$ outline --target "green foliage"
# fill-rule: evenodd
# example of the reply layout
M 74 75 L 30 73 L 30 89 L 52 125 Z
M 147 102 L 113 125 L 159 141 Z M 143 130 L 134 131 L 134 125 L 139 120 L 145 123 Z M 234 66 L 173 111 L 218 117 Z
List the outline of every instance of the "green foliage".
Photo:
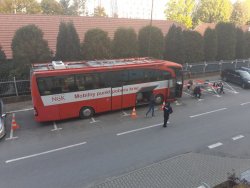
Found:
M 217 24 L 215 29 L 217 34 L 218 47 L 217 50 L 217 60 L 231 60 L 235 58 L 236 39 L 236 30 L 234 24 L 228 23 L 224 23 L 222 22 Z
M 17 30 L 12 40 L 12 44 L 11 44 L 13 55 L 13 59 L 16 64 L 18 74 L 29 74 L 29 68 L 30 64 L 49 61 L 50 60 L 52 55 L 50 49 L 49 49 L 47 41 L 43 39 L 43 33 L 41 29 L 34 25 L 27 25 Z
M 164 39 L 162 31 L 158 28 L 153 26 L 148 26 L 141 28 L 138 35 L 139 53 L 140 56 L 147 56 L 157 58 L 163 58 L 163 51 L 164 43 Z
M 63 11 L 63 15 L 74 15 L 74 11 L 72 7 L 72 5 L 70 5 L 70 0 L 60 0 L 60 3 L 62 7 Z
M 184 25 L 188 28 L 191 28 L 192 26 L 192 16 L 195 6 L 195 0 L 169 0 L 167 4 L 167 7 L 165 11 L 164 12 L 168 21 L 169 20 L 175 21 Z
M 209 28 L 205 31 L 204 36 L 204 55 L 205 61 L 212 61 L 216 60 L 217 52 L 217 38 L 216 31 Z
M 246 44 L 244 38 L 244 31 L 243 33 L 242 29 L 238 28 L 236 30 L 236 41 L 235 56 L 236 59 L 241 59 L 245 58 L 245 54 Z
M 184 63 L 184 54 L 183 37 L 182 28 L 180 27 L 176 27 L 174 24 L 169 30 L 169 31 L 165 37 L 165 46 L 164 55 L 164 59 L 182 64 Z
M 43 14 L 54 15 L 59 15 L 63 13 L 63 10 L 61 4 L 59 3 L 55 0 L 42 0 L 40 5 L 41 5 L 42 12 Z
M 98 6 L 94 9 L 94 16 L 97 17 L 107 17 L 107 15 L 105 11 L 104 7 Z
M 0 3 L 0 13 L 23 13 L 32 14 L 39 13 L 41 12 L 41 8 L 39 4 L 36 0 L 20 0 L 16 1 L 10 0 L 1 0 Z
M 123 58 L 134 57 L 138 55 L 138 46 L 137 35 L 133 28 L 120 28 L 118 29 L 117 29 L 114 35 L 113 43 L 112 48 L 113 56 L 116 58 Z
M 100 29 L 96 28 L 97 29 L 92 29 L 87 31 L 85 35 L 84 40 L 82 46 L 83 50 L 83 54 L 84 58 L 88 60 L 99 59 L 107 59 L 111 57 L 111 42 L 109 36 L 108 38 L 108 33 Z
M 246 58 L 250 58 L 250 32 L 245 32 L 244 36 L 245 44 L 246 44 L 245 49 L 245 56 Z
M 231 0 L 200 0 L 197 6 L 196 10 L 194 14 L 194 17 L 198 20 L 202 22 L 209 23 L 217 23 L 221 21 L 225 21 L 223 22 L 229 21 L 231 15 L 232 9 L 232 5 L 230 1 Z
M 81 59 L 81 53 L 80 40 L 75 28 L 72 22 L 67 23 L 61 22 L 59 28 L 59 32 L 57 37 L 56 56 L 55 58 L 58 60 L 67 61 L 72 61 Z
M 86 12 L 86 1 L 88 0 L 73 0 L 73 4 L 72 6 L 74 14 L 75 15 L 84 15 Z
M 6 60 L 5 62 L 1 62 L 0 60 L 0 80 L 4 80 L 4 79 L 8 80 L 9 79 L 13 79 L 13 76 L 16 75 L 12 73 L 14 73 L 14 65 L 13 61 Z
M 184 43 L 185 58 L 185 62 L 192 63 L 199 62 L 204 60 L 203 42 L 203 39 L 201 35 L 198 32 L 194 31 L 183 31 Z
M 234 5 L 233 7 L 233 11 L 231 15 L 231 19 L 230 17 L 231 22 L 238 25 L 242 25 L 246 24 L 249 18 L 248 12 L 248 8 L 245 3 L 238 0 Z
M 6 61 L 6 56 L 3 50 L 2 51 L 2 46 L 0 46 L 0 63 L 2 63 Z

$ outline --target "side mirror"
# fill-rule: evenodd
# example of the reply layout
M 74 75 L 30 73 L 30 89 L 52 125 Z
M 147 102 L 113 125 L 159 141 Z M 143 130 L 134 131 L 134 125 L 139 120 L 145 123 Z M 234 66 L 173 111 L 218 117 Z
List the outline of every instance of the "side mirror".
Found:
M 2 118 L 5 118 L 7 115 L 8 114 L 2 114 Z

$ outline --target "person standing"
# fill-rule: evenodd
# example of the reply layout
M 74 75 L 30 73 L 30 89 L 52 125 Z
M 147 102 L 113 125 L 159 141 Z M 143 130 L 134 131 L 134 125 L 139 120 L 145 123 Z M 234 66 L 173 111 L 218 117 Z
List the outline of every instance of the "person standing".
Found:
M 169 102 L 167 102 L 163 109 L 164 113 L 164 122 L 163 127 L 167 127 L 167 124 L 169 119 L 169 115 L 173 112 L 172 107 L 171 107 Z
M 151 111 L 152 113 L 152 118 L 154 115 L 154 111 L 155 101 L 155 97 L 153 93 L 151 93 L 149 101 L 149 108 L 146 114 L 146 118 Z

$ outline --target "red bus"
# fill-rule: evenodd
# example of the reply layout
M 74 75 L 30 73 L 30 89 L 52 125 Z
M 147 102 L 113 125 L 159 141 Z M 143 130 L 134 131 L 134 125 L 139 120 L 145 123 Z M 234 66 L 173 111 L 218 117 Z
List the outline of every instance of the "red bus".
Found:
M 31 75 L 31 92 L 34 108 L 36 121 L 42 122 L 59 120 L 77 117 L 84 118 L 88 118 L 97 113 L 122 109 L 148 103 L 151 92 L 154 92 L 156 103 L 161 105 L 164 100 L 172 101 L 181 96 L 183 84 L 182 65 L 172 62 L 147 58 L 132 58 L 130 59 L 102 60 L 93 61 L 71 62 L 54 61 L 46 64 L 36 64 L 32 66 Z

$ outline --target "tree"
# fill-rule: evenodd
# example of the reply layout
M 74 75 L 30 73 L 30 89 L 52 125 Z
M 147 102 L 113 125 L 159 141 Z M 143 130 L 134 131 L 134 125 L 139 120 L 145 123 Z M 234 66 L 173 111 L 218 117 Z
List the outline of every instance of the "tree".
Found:
M 242 29 L 238 28 L 236 28 L 236 41 L 235 56 L 236 59 L 241 59 L 245 58 L 245 54 L 246 44 L 244 38 L 244 31 L 243 33 Z
M 59 28 L 59 32 L 57 38 L 56 55 L 55 57 L 57 60 L 68 61 L 80 60 L 81 58 L 81 53 L 80 40 L 75 28 L 72 22 L 67 23 L 63 22 L 61 22 Z
M 204 36 L 204 57 L 206 61 L 212 61 L 216 60 L 217 52 L 217 38 L 216 31 L 212 29 L 209 28 L 205 31 Z
M 248 8 L 245 3 L 238 0 L 233 6 L 233 11 L 231 15 L 231 19 L 230 17 L 231 22 L 237 25 L 242 25 L 246 24 L 249 18 L 248 9 Z
M 245 49 L 246 47 L 245 52 L 245 58 L 250 58 L 250 32 L 245 32 L 244 35 L 245 45 L 246 43 Z
M 41 12 L 41 8 L 39 4 L 36 0 L 20 0 L 16 1 L 10 0 L 1 0 L 0 3 L 0 13 L 23 13 L 32 14 L 39 13 Z
M 138 35 L 139 53 L 140 56 L 148 56 L 158 58 L 163 58 L 163 53 L 164 39 L 162 31 L 158 28 L 153 26 L 146 26 L 141 29 L 140 30 Z
M 203 42 L 203 38 L 202 37 L 198 32 L 194 31 L 183 31 L 184 44 L 185 58 L 185 62 L 192 63 L 196 63 L 204 60 Z
M 63 15 L 74 15 L 74 11 L 72 5 L 70 5 L 70 0 L 60 0 L 60 3 L 62 7 L 63 11 Z
M 83 55 L 85 59 L 89 60 L 98 59 L 107 59 L 111 57 L 111 42 L 109 36 L 108 38 L 108 33 L 100 29 L 96 29 L 98 28 L 94 29 L 91 29 L 86 32 L 82 46 L 83 51 Z
M 52 53 L 51 52 L 48 46 L 48 42 L 47 41 L 43 39 L 43 33 L 41 29 L 40 29 L 35 25 L 27 25 L 17 30 L 12 40 L 12 44 L 11 45 L 13 53 L 13 59 L 14 61 L 17 65 L 18 69 L 17 73 L 23 74 L 25 71 L 25 74 L 29 74 L 29 65 L 35 63 L 45 62 L 51 60 Z
M 234 24 L 228 23 L 224 23 L 222 22 L 217 24 L 215 29 L 217 34 L 217 42 L 218 46 L 217 51 L 217 60 L 230 60 L 235 59 L 235 55 L 236 39 L 236 30 Z
M 98 6 L 94 9 L 94 16 L 99 17 L 107 17 L 107 15 L 105 11 L 104 7 Z
M 6 56 L 3 50 L 2 51 L 2 47 L 0 44 L 0 63 L 2 63 L 6 61 Z
M 55 0 L 42 0 L 40 6 L 41 6 L 42 12 L 43 14 L 54 15 L 59 15 L 63 13 L 63 10 L 61 4 L 59 3 Z
M 76 15 L 85 15 L 86 13 L 86 1 L 88 0 L 73 0 L 73 3 L 72 8 L 75 16 Z
M 164 55 L 164 59 L 182 64 L 184 63 L 184 49 L 182 28 L 174 25 L 172 25 L 165 37 L 165 46 Z
M 123 58 L 134 57 L 138 55 L 138 42 L 136 32 L 131 28 L 120 28 L 118 29 L 117 29 L 114 35 L 113 43 L 112 48 L 113 56 L 116 58 Z
M 230 1 L 231 0 L 200 0 L 197 6 L 197 8 L 194 14 L 194 17 L 198 20 L 202 22 L 209 23 L 217 23 L 222 21 L 227 22 L 225 21 L 229 21 L 231 15 L 232 9 L 232 5 Z
M 165 11 L 164 12 L 167 19 L 168 20 L 177 21 L 175 22 L 181 23 L 187 27 L 187 28 L 191 28 L 192 26 L 192 15 L 194 10 L 195 4 L 195 0 L 169 0 L 167 4 L 167 7 Z

